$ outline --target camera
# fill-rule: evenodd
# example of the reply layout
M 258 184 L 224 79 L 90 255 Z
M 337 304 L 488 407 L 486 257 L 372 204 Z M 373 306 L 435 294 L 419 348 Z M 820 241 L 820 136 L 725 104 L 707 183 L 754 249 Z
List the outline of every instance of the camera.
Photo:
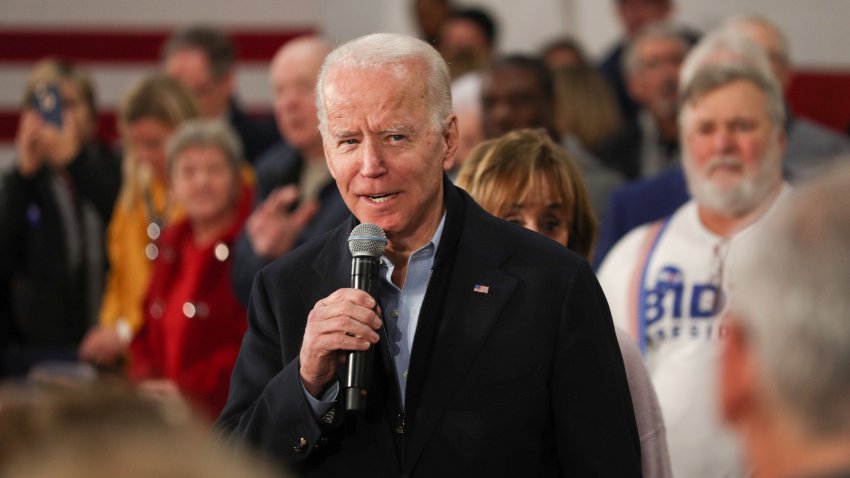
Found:
M 37 110 L 45 121 L 59 128 L 62 126 L 62 107 L 61 98 L 58 86 L 54 83 L 45 83 L 36 85 L 33 91 L 32 102 L 33 108 Z

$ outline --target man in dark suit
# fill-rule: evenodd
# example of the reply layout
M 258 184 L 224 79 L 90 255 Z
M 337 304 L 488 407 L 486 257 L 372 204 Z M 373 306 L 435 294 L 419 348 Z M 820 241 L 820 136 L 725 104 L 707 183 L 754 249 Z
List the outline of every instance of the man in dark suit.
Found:
M 652 24 L 662 22 L 669 22 L 674 17 L 676 6 L 674 0 L 615 0 L 617 16 L 622 28 L 624 35 L 605 55 L 599 65 L 600 70 L 608 79 L 613 87 L 619 103 L 624 120 L 628 123 L 635 121 L 639 110 L 639 104 L 631 95 L 626 85 L 626 78 L 623 69 L 623 58 L 630 43 L 642 29 Z M 690 44 L 695 44 L 699 36 L 697 32 L 687 28 L 685 34 Z
M 620 172 L 628 180 L 644 177 L 651 177 L 678 163 L 679 149 L 677 115 L 677 94 L 679 70 L 689 48 L 688 38 L 681 29 L 669 24 L 660 23 L 646 26 L 635 36 L 626 49 L 624 55 L 625 80 L 630 96 L 638 105 L 632 120 L 627 120 L 619 132 L 599 144 L 594 152 L 605 165 Z
M 601 222 L 596 247 L 592 261 L 595 270 L 597 270 L 607 254 L 622 237 L 638 226 L 672 215 L 680 207 L 691 198 L 682 168 L 676 167 L 662 172 L 655 176 L 623 184 L 612 191 L 610 195 L 605 219 Z
M 347 43 L 328 55 L 317 85 L 320 124 L 328 166 L 353 217 L 347 223 L 295 250 L 260 271 L 253 286 L 248 328 L 232 379 L 229 399 L 217 426 L 308 476 L 640 476 L 639 445 L 623 367 L 606 302 L 587 262 L 551 241 L 485 213 L 469 196 L 449 183 L 442 171 L 457 149 L 457 118 L 451 111 L 449 69 L 434 49 L 418 39 L 392 34 L 375 34 Z M 376 301 L 363 291 L 348 288 L 351 258 L 345 241 L 356 222 L 378 224 L 387 234 L 388 246 L 381 260 L 381 289 Z M 347 351 L 376 348 L 367 408 L 363 414 L 345 412 L 344 376 Z
M 257 192 L 258 204 L 248 221 L 236 247 L 232 273 L 233 288 L 240 301 L 247 306 L 254 277 L 260 269 L 297 246 L 335 227 L 348 218 L 349 214 L 326 164 L 316 112 L 314 86 L 325 57 L 333 48 L 328 41 L 316 36 L 305 36 L 287 42 L 278 50 L 270 65 L 270 82 L 272 87 L 276 120 L 282 139 L 266 151 L 256 162 Z
M 243 147 L 246 159 L 252 163 L 280 138 L 271 118 L 252 118 L 241 109 L 235 97 L 235 65 L 236 57 L 234 45 L 224 33 L 208 26 L 195 25 L 177 31 L 169 38 L 163 47 L 163 64 L 165 72 L 175 78 L 196 98 L 202 116 L 211 119 L 222 118 L 237 132 Z

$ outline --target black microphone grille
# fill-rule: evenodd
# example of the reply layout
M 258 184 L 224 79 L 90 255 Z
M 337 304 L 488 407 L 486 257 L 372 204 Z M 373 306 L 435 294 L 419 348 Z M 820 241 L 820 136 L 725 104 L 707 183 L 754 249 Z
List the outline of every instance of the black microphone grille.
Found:
M 366 255 L 376 257 L 381 257 L 384 253 L 387 243 L 386 235 L 382 228 L 374 224 L 362 223 L 353 228 L 348 240 L 350 250 L 353 256 L 361 256 Z

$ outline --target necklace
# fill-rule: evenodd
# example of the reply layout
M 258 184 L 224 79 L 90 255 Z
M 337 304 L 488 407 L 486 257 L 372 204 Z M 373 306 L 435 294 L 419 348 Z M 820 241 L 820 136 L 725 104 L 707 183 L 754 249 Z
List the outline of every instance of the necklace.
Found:
M 159 256 L 158 240 L 166 223 L 165 217 L 168 209 L 168 203 L 161 213 L 157 213 L 155 208 L 152 194 L 149 187 L 144 190 L 145 205 L 148 219 L 148 224 L 146 230 L 146 234 L 149 240 L 145 248 L 145 255 L 148 260 L 153 261 Z
M 712 310 L 714 314 L 719 313 L 725 305 L 726 299 L 723 286 L 725 261 L 729 250 L 729 239 L 723 238 L 713 246 L 712 263 L 712 272 L 709 278 L 709 283 L 714 286 L 716 292 L 712 300 Z

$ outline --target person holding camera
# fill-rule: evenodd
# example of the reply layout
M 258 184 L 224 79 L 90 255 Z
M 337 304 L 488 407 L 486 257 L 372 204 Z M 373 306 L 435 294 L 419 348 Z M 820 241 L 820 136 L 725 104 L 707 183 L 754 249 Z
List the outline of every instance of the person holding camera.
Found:
M 0 303 L 0 326 L 5 343 L 0 344 L 3 369 L 0 373 L 10 376 L 25 374 L 31 365 L 44 360 L 74 360 L 78 343 L 97 314 L 106 265 L 103 243 L 105 226 L 111 214 L 120 183 L 120 165 L 110 151 L 96 142 L 95 133 L 94 89 L 88 77 L 75 66 L 58 60 L 45 60 L 35 65 L 28 80 L 16 138 L 16 161 L 14 167 L 0 177 L 0 287 L 4 288 L 5 303 Z

